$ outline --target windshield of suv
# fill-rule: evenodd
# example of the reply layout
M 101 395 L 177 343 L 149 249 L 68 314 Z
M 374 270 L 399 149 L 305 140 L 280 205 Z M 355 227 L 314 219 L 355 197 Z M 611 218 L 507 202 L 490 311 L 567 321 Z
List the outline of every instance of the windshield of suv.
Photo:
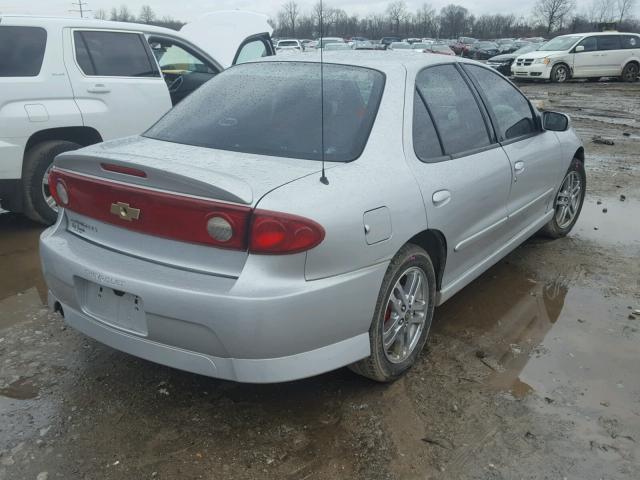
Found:
M 213 78 L 180 103 L 145 133 L 146 137 L 177 143 L 246 153 L 315 160 L 322 160 L 322 110 L 320 86 L 320 64 L 307 62 L 260 62 L 235 66 Z M 324 139 L 325 157 L 327 161 L 347 162 L 355 159 L 362 153 L 374 121 L 384 87 L 384 74 L 367 68 L 324 63 Z
M 543 45 L 538 51 L 563 51 L 567 50 L 572 47 L 575 43 L 583 37 L 581 36 L 565 36 L 561 37 L 557 37 Z

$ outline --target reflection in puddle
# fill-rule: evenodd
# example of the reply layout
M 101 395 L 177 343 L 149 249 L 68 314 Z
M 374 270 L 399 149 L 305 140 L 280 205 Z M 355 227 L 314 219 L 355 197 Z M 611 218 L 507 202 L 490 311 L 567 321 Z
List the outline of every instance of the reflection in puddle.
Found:
M 489 382 L 498 388 L 511 391 L 514 395 L 523 396 L 530 392 L 531 388 L 519 379 L 519 375 L 529 360 L 529 356 L 543 340 L 558 318 L 562 310 L 567 292 L 567 287 L 560 282 L 546 285 L 529 278 L 506 263 L 502 263 L 474 282 L 436 312 L 437 318 L 443 320 L 437 327 L 442 333 L 456 337 L 461 335 L 479 346 L 478 354 L 484 364 L 494 372 Z
M 39 388 L 33 383 L 30 378 L 19 378 L 19 379 L 5 387 L 0 389 L 0 396 L 6 397 L 19 400 L 24 400 L 36 398 L 39 392 Z
M 587 412 L 601 412 L 604 404 L 609 414 L 639 425 L 640 412 L 636 397 L 640 389 L 640 379 L 636 367 L 639 356 L 640 321 L 630 319 L 629 310 L 638 300 L 606 297 L 596 289 L 572 286 L 564 277 L 546 284 L 531 279 L 504 261 L 493 268 L 436 311 L 435 332 L 459 339 L 479 350 L 476 356 L 492 372 L 483 383 L 521 398 L 534 391 L 553 405 L 575 405 Z
M 571 235 L 607 244 L 640 244 L 640 207 L 640 201 L 628 198 L 623 201 L 618 198 L 605 197 L 600 199 L 586 199 L 576 227 Z
M 0 329 L 28 318 L 26 314 L 46 303 L 46 287 L 42 277 L 38 249 L 39 236 L 43 227 L 18 215 L 3 213 L 0 217 L 0 260 L 2 267 L 0 278 Z

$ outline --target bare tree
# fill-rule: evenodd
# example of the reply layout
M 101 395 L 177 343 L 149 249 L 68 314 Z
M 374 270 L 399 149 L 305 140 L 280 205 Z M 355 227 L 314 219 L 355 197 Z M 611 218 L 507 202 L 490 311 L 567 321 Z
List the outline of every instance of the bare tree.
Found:
M 130 22 L 134 20 L 134 17 L 130 12 L 129 8 L 125 5 L 124 4 L 120 6 L 118 13 L 118 20 L 124 22 Z
M 295 1 L 291 0 L 286 3 L 282 6 L 282 11 L 291 31 L 291 35 L 295 37 L 296 35 L 296 26 L 297 22 L 300 12 L 298 5 Z
M 440 12 L 440 34 L 449 38 L 456 38 L 466 33 L 471 23 L 472 25 L 473 16 L 471 16 L 466 8 L 458 5 L 451 4 L 442 8 Z
M 589 17 L 590 21 L 594 24 L 609 22 L 613 20 L 614 12 L 614 3 L 618 0 L 593 0 L 589 12 Z
M 117 21 L 119 20 L 118 13 L 117 9 L 114 7 L 112 7 L 110 11 L 110 17 L 109 19 L 113 21 Z
M 403 0 L 398 0 L 388 5 L 386 12 L 390 22 L 394 27 L 394 31 L 397 35 L 400 30 L 400 24 L 407 18 L 408 14 L 406 4 Z
M 435 28 L 435 11 L 430 4 L 425 3 L 420 6 L 415 15 L 415 20 L 418 31 L 424 37 L 428 35 L 433 35 Z
M 149 5 L 143 5 L 141 9 L 139 17 L 139 21 L 142 23 L 148 24 L 153 22 L 156 18 L 156 14 L 155 13 Z
M 534 8 L 534 12 L 538 19 L 546 28 L 547 35 L 555 28 L 561 28 L 566 17 L 574 7 L 574 0 L 539 0 Z
M 94 18 L 100 20 L 106 20 L 108 17 L 106 10 L 102 9 L 99 9 L 94 12 Z
M 619 22 L 621 23 L 628 18 L 631 14 L 635 7 L 636 0 L 617 0 L 617 5 Z

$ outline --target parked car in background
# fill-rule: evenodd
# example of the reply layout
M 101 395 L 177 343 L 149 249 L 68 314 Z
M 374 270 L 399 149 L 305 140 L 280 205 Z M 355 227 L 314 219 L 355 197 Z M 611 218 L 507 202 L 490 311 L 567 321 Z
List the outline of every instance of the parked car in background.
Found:
M 411 50 L 412 48 L 411 44 L 410 44 L 406 42 L 393 42 L 388 46 L 388 50 Z
M 392 43 L 397 42 L 401 42 L 402 40 L 401 38 L 397 37 L 384 37 L 380 40 L 380 44 L 384 46 L 385 50 Z
M 519 47 L 516 45 L 515 40 L 511 39 L 501 39 L 494 42 L 498 44 L 499 53 L 505 53 L 503 54 L 511 53 L 517 50 Z
M 295 51 L 300 52 L 304 51 L 303 45 L 299 40 L 295 39 L 283 39 L 278 41 L 276 48 L 276 51 L 280 52 L 281 51 Z
M 426 43 L 418 42 L 416 42 L 411 44 L 410 43 L 412 51 L 413 50 L 417 50 L 423 52 L 424 52 L 428 49 L 430 45 Z
M 450 45 L 451 49 L 455 52 L 456 55 L 467 56 L 468 52 L 472 45 L 478 42 L 478 40 L 470 37 L 461 37 L 454 43 Z
M 452 56 L 456 54 L 454 52 L 447 44 L 441 43 L 434 43 L 427 46 L 425 50 L 426 53 L 432 53 Z
M 401 41 L 411 44 L 418 43 L 422 41 L 422 39 L 420 38 L 406 38 L 408 39 L 404 39 Z
M 176 31 L 144 24 L 124 23 L 85 19 L 0 15 L 0 170 L 0 201 L 3 209 L 24 213 L 32 219 L 44 223 L 53 223 L 57 208 L 48 183 L 48 171 L 56 154 L 107 140 L 140 133 L 154 123 L 174 105 L 229 66 L 274 53 L 270 37 L 271 29 L 264 15 L 238 11 L 210 13 Z
M 108 142 L 57 156 L 50 181 L 61 207 L 58 222 L 40 236 L 40 253 L 51 308 L 64 314 L 65 322 L 100 342 L 148 360 L 205 375 L 243 382 L 279 382 L 307 377 L 348 365 L 356 372 L 378 381 L 394 381 L 412 366 L 426 343 L 436 305 L 440 305 L 539 230 L 554 238 L 566 236 L 578 220 L 585 194 L 584 150 L 566 115 L 551 112 L 539 113 L 516 87 L 490 68 L 466 59 L 428 55 L 400 55 L 391 63 L 387 53 L 347 53 L 336 55 L 321 69 L 318 55 L 252 62 L 227 69 L 182 102 L 142 135 Z M 237 92 L 250 92 L 250 101 Z
M 462 55 L 476 60 L 486 60 L 500 53 L 500 50 L 498 44 L 494 42 L 483 41 L 479 41 L 469 46 L 469 48 Z
M 315 47 L 314 42 L 314 40 L 308 39 L 301 39 L 300 42 L 303 48 L 303 50 L 306 50 L 308 48 L 313 48 Z
M 562 83 L 574 78 L 584 78 L 595 81 L 603 77 L 618 77 L 627 82 L 633 82 L 637 80 L 640 70 L 640 35 L 632 33 L 603 32 L 597 33 L 575 34 L 560 36 L 542 45 L 537 51 L 518 56 L 512 66 L 512 71 L 515 77 L 520 78 L 551 80 L 553 82 Z
M 327 46 L 329 44 L 346 44 L 345 40 L 343 38 L 337 37 L 323 37 L 322 39 L 318 39 L 316 44 L 316 48 L 323 48 Z
M 329 43 L 325 44 L 324 49 L 324 51 L 337 51 L 352 50 L 354 47 L 351 45 L 345 42 L 346 43 Z
M 533 52 L 539 49 L 541 44 L 528 43 L 529 44 L 512 53 L 506 54 L 501 54 L 488 59 L 487 65 L 495 69 L 505 76 L 512 76 L 511 68 L 514 61 L 518 56 Z
M 359 39 L 358 41 L 354 41 L 353 44 L 352 48 L 356 50 L 378 50 L 377 45 L 372 42 L 368 40 L 360 41 Z

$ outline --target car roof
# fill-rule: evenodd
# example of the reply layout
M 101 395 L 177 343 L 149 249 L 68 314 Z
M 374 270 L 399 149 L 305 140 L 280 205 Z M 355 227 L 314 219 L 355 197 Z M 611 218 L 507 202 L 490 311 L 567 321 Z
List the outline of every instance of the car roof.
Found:
M 435 54 L 416 55 L 413 51 L 400 51 L 391 55 L 387 52 L 381 51 L 360 51 L 349 50 L 345 51 L 335 51 L 325 52 L 322 57 L 324 63 L 366 67 L 384 72 L 397 71 L 398 67 L 409 71 L 418 71 L 427 66 L 448 63 L 452 64 L 457 62 L 478 64 L 478 62 L 464 58 Z M 264 57 L 251 63 L 272 62 L 308 62 L 319 63 L 321 59 L 320 52 L 314 52 L 288 56 L 276 56 Z
M 170 34 L 175 35 L 179 33 L 175 30 L 146 24 L 142 24 L 130 22 L 120 22 L 108 20 L 101 20 L 85 18 L 71 17 L 37 16 L 0 14 L 0 24 L 11 25 L 70 28 L 86 28 L 107 29 L 137 31 L 156 33 Z
M 593 36 L 597 36 L 620 35 L 633 35 L 638 36 L 638 33 L 629 32 L 607 31 L 602 32 L 598 32 L 576 33 L 563 35 L 558 37 L 574 37 L 580 36 L 584 37 Z

